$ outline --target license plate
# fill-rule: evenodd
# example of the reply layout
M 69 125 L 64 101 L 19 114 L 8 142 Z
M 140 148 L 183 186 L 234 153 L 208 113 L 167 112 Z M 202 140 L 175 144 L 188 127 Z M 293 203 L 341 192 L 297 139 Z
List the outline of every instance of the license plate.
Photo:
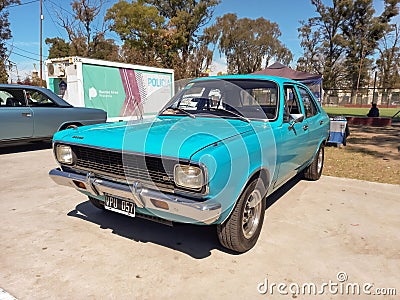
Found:
M 122 214 L 127 215 L 131 217 L 135 217 L 135 205 L 133 202 L 115 197 L 110 195 L 105 195 L 105 206 L 104 204 L 105 209 L 116 212 Z

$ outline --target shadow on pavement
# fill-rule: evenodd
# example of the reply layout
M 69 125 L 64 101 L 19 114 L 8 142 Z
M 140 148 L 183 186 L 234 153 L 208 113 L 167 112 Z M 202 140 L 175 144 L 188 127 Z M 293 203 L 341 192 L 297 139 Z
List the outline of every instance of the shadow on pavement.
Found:
M 0 149 L 0 155 L 3 154 L 19 153 L 40 150 L 49 149 L 53 146 L 51 142 L 36 142 L 34 143 L 29 143 L 16 145 L 10 146 L 1 146 Z
M 76 205 L 75 209 L 69 212 L 68 215 L 74 217 L 99 225 L 101 229 L 111 229 L 113 233 L 136 242 L 147 243 L 149 242 L 179 251 L 197 259 L 202 259 L 211 255 L 211 250 L 215 249 L 233 255 L 239 255 L 221 246 L 217 237 L 215 225 L 207 226 L 203 226 L 187 224 L 176 224 L 172 227 L 143 219 L 139 218 L 131 218 L 126 216 L 96 208 L 88 201 Z M 267 198 L 267 209 L 270 207 L 301 180 L 301 177 L 297 176 Z
M 268 209 L 283 196 L 294 187 L 297 183 L 301 181 L 303 177 L 302 174 L 302 173 L 297 175 L 286 183 L 276 191 L 274 193 L 267 197 L 266 202 L 266 209 Z

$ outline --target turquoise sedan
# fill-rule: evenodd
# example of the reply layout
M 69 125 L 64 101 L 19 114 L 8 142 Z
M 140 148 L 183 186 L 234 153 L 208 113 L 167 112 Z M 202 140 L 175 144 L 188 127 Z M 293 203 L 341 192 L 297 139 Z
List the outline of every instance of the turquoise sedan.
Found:
M 194 79 L 168 102 L 155 119 L 139 120 L 89 126 L 65 130 L 55 134 L 53 140 L 54 153 L 60 167 L 50 171 L 50 177 L 58 184 L 74 188 L 86 195 L 97 208 L 132 216 L 145 218 L 169 224 L 175 222 L 205 225 L 216 225 L 218 238 L 223 246 L 237 252 L 246 252 L 255 245 L 262 227 L 266 205 L 266 197 L 283 185 L 290 179 L 300 173 L 308 180 L 317 180 L 321 176 L 324 160 L 324 145 L 329 135 L 329 118 L 306 86 L 298 82 L 284 78 L 252 75 L 238 75 Z

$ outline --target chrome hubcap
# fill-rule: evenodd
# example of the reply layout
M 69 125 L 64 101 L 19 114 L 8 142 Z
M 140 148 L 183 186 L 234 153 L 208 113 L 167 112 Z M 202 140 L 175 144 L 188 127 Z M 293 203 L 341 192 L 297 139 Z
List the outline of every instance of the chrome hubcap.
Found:
M 260 222 L 260 218 L 262 206 L 262 198 L 260 193 L 258 190 L 254 190 L 249 196 L 246 201 L 244 211 L 243 209 L 242 224 L 242 231 L 246 239 L 248 239 L 252 237 L 256 231 Z
M 323 163 L 323 152 L 320 148 L 320 150 L 318 155 L 317 168 L 318 173 L 320 173 L 322 169 Z

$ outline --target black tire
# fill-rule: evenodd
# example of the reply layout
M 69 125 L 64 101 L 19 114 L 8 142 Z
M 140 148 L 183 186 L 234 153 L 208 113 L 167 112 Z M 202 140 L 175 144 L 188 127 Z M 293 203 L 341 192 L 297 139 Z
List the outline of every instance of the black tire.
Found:
M 64 129 L 73 129 L 78 128 L 78 125 L 74 124 L 71 124 L 65 127 L 67 128 Z
M 81 126 L 81 125 L 77 123 L 75 124 L 74 122 L 73 124 L 69 124 L 65 125 L 61 128 L 60 129 L 59 131 L 69 129 L 79 128 L 77 127 Z
M 239 253 L 245 252 L 251 249 L 256 243 L 260 234 L 263 223 L 266 206 L 265 195 L 265 187 L 261 180 L 257 178 L 249 183 L 238 200 L 234 209 L 230 216 L 224 223 L 217 226 L 217 232 L 220 243 L 225 247 Z M 252 201 L 256 201 L 258 204 L 251 208 L 248 204 Z M 249 215 L 250 212 L 255 215 Z
M 103 210 L 105 209 L 104 206 L 103 202 L 93 197 L 88 196 L 89 200 L 95 207 Z
M 324 161 L 324 147 L 322 144 L 321 146 L 317 152 L 312 162 L 304 171 L 304 177 L 305 179 L 314 181 L 319 179 L 321 177 L 323 169 Z

